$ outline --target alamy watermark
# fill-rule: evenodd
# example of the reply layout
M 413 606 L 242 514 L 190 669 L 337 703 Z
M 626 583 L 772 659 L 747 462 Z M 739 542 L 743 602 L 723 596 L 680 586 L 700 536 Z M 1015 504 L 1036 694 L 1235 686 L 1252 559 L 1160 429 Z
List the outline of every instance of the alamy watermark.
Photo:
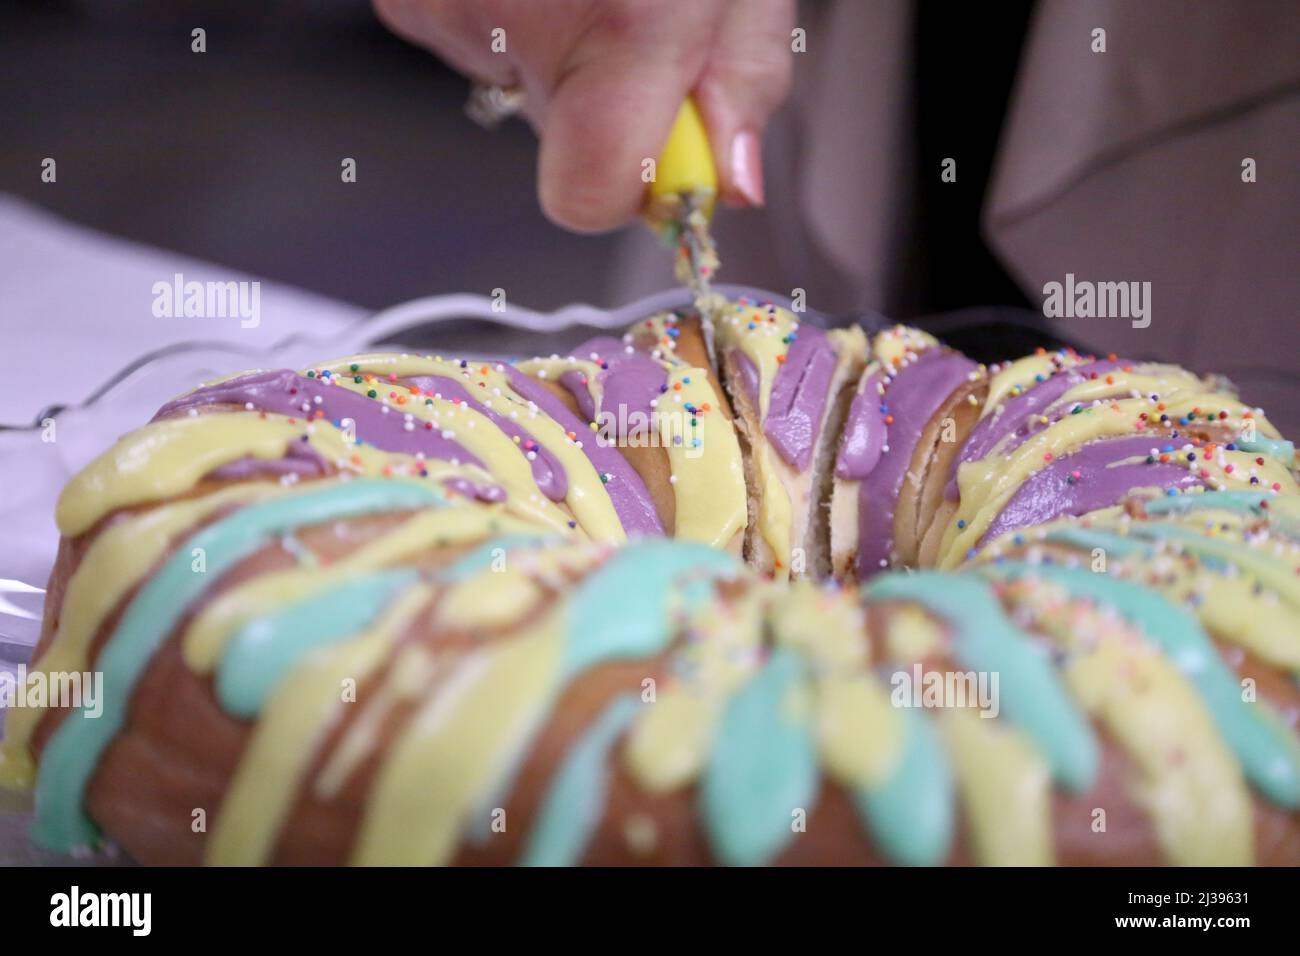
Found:
M 1124 281 L 1114 282 L 1097 282 L 1076 279 L 1073 273 L 1067 273 L 1064 282 L 1050 281 L 1043 285 L 1043 315 L 1048 318 L 1130 318 L 1132 327 L 1142 329 L 1150 326 L 1152 301 L 1151 282 Z
M 82 891 L 78 885 L 73 885 L 67 893 L 55 893 L 50 899 L 51 910 L 49 920 L 51 926 L 58 928 L 89 927 L 93 928 L 114 927 L 130 929 L 133 935 L 138 937 L 150 935 L 152 894 L 147 892 L 104 892 Z
M 678 447 L 684 449 L 686 458 L 697 458 L 703 455 L 704 419 L 699 410 L 687 408 L 664 411 L 654 408 L 648 412 L 621 404 L 612 409 L 601 409 L 596 416 L 596 442 L 602 447 Z
M 182 273 L 175 273 L 171 281 L 156 281 L 152 287 L 153 300 L 152 313 L 156 318 L 238 318 L 242 328 L 257 328 L 260 324 L 260 281 L 186 281 Z
M 0 709 L 33 707 L 42 708 L 82 708 L 84 717 L 97 718 L 103 713 L 102 672 L 62 672 L 28 671 L 26 665 L 19 665 L 15 671 L 0 670 Z
M 996 718 L 1000 712 L 999 693 L 999 674 L 995 671 L 952 671 L 926 670 L 919 661 L 910 670 L 896 670 L 890 677 L 890 701 L 893 706 L 929 709 L 956 708 L 978 710 L 981 718 Z

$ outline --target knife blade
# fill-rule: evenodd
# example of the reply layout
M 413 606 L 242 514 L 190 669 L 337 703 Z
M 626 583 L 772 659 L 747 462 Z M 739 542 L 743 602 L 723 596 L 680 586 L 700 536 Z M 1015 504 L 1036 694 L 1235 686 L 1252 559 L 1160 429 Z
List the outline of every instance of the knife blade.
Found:
M 710 229 L 710 221 L 717 192 L 717 173 L 707 132 L 693 99 L 688 98 L 681 107 L 655 168 L 655 175 L 647 191 L 645 218 L 676 250 L 675 277 L 690 289 L 701 311 L 707 311 L 712 300 L 712 282 L 720 263 Z
M 691 289 L 698 303 L 707 303 L 712 297 L 712 281 L 719 263 L 715 244 L 709 229 L 709 220 L 702 210 L 699 196 L 685 195 L 682 204 L 682 219 L 679 225 L 679 259 L 678 278 Z

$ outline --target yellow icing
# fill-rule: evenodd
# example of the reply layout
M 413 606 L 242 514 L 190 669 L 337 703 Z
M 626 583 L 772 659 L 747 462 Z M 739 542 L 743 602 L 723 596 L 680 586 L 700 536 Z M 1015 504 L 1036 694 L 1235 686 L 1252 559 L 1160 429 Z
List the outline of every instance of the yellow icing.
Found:
M 723 706 L 722 701 L 682 687 L 675 687 L 659 693 L 655 702 L 634 725 L 625 746 L 624 756 L 627 768 L 642 789 L 652 794 L 669 792 L 689 783 L 697 777 L 706 762 L 712 744 L 713 734 Z
M 759 494 L 757 517 L 759 532 L 773 555 L 773 578 L 778 581 L 788 580 L 791 551 L 790 531 L 793 513 L 790 497 L 779 475 L 777 462 L 769 444 L 764 440 L 751 445 L 751 459 Z
M 1038 624 L 1069 653 L 1063 666 L 1068 685 L 1086 712 L 1098 720 L 1138 767 L 1139 778 L 1134 784 L 1133 798 L 1148 811 L 1158 840 L 1169 862 L 1175 865 L 1249 865 L 1253 859 L 1252 802 L 1237 761 L 1225 744 L 1198 692 L 1172 662 L 1114 618 L 1087 606 L 1075 605 L 1067 614 L 1061 589 L 1037 579 L 1017 588 L 1017 594 L 1044 610 L 1037 615 Z
M 329 800 L 336 797 L 351 775 L 373 753 L 384 721 L 398 704 L 413 702 L 430 689 L 429 684 L 439 672 L 446 656 L 432 652 L 422 644 L 414 643 L 400 648 L 388 669 L 385 680 L 377 687 L 367 692 L 360 714 L 351 724 L 327 759 L 311 788 L 318 797 Z
M 769 627 L 775 643 L 799 650 L 809 662 L 814 672 L 855 670 L 867 666 L 870 646 L 867 637 L 865 614 L 856 601 L 847 599 L 841 592 L 825 590 L 806 580 L 793 582 L 786 591 L 774 588 L 770 598 Z
M 1265 457 L 1262 465 L 1256 463 L 1257 456 L 1251 453 L 1237 450 L 1229 451 L 1218 448 L 1213 456 L 1216 462 L 1220 459 L 1233 467 L 1232 472 L 1228 473 L 1221 467 L 1212 467 L 1211 472 L 1216 487 L 1226 490 L 1249 490 L 1263 487 L 1271 489 L 1274 484 L 1280 485 L 1276 490 L 1281 495 L 1300 495 L 1300 488 L 1292 471 L 1273 458 Z M 1260 485 L 1250 485 L 1250 477 L 1259 477 Z
M 815 681 L 812 705 L 819 753 L 828 772 L 847 787 L 858 789 L 874 785 L 887 778 L 901 753 L 902 725 L 898 711 L 892 707 L 887 690 L 866 671 L 871 656 L 864 610 L 856 600 L 842 592 L 825 590 L 805 580 L 793 582 L 787 590 L 773 588 L 767 626 L 776 645 L 797 649 L 807 661 Z
M 1276 600 L 1276 592 L 1266 591 L 1256 594 L 1251 578 L 1231 577 L 1204 573 L 1195 575 L 1181 574 L 1181 587 L 1173 588 L 1174 596 L 1184 598 L 1198 592 L 1203 599 L 1195 608 L 1207 628 L 1213 633 L 1244 648 L 1270 665 L 1289 671 L 1294 675 L 1300 675 L 1300 616 L 1294 604 L 1289 606 Z
M 352 862 L 359 865 L 440 865 L 450 861 L 471 813 L 491 813 L 485 802 L 494 794 L 545 712 L 558 679 L 565 629 L 563 614 L 552 610 L 527 635 L 513 638 L 468 656 L 436 694 L 413 716 L 409 725 L 386 754 L 367 803 Z
M 361 705 L 344 701 L 343 690 L 345 679 L 359 684 L 385 664 L 394 642 L 433 593 L 427 586 L 417 586 L 400 595 L 373 628 L 341 644 L 310 653 L 279 684 L 261 714 L 254 733 L 233 776 L 205 850 L 205 861 L 212 865 L 253 866 L 269 863 L 279 834 L 299 792 L 300 781 L 333 724 L 342 717 L 343 708 Z
M 920 661 L 937 654 L 945 645 L 945 632 L 942 625 L 920 608 L 913 605 L 903 605 L 896 608 L 889 616 L 885 629 L 885 644 L 889 659 L 905 663 Z
M 707 403 L 712 411 L 696 418 L 696 430 L 690 431 L 678 415 L 660 416 L 660 438 L 668 454 L 670 473 L 674 478 L 675 536 L 719 547 L 726 546 L 747 524 L 747 508 L 743 461 L 734 428 L 727 422 L 720 409 L 721 398 L 714 393 L 705 370 L 680 364 L 668 368 L 668 390 L 660 399 L 661 410 L 665 399 L 683 408 L 687 403 L 699 408 Z M 674 421 L 683 427 L 674 429 Z M 691 444 L 698 438 L 698 446 Z
M 240 413 L 185 416 L 151 423 L 123 437 L 70 480 L 59 496 L 55 518 L 61 533 L 68 538 L 81 535 L 112 510 L 184 494 L 210 471 L 247 456 L 276 460 L 284 455 L 286 444 L 303 436 L 305 424 L 277 416 L 262 417 L 256 413 Z
M 1183 557 L 1176 538 L 1148 542 L 1155 552 L 1152 557 L 1131 558 L 1109 555 L 1107 571 L 1139 580 L 1143 585 L 1163 592 L 1173 601 L 1193 609 L 1210 633 L 1240 646 L 1271 665 L 1300 675 L 1300 576 L 1288 568 L 1300 567 L 1300 547 L 1272 538 L 1251 541 L 1249 546 L 1257 553 L 1243 565 L 1241 552 L 1234 552 L 1229 560 L 1237 571 L 1229 576 Z M 1159 524 L 1185 526 L 1208 537 L 1228 535 L 1241 544 L 1246 521 L 1239 513 L 1204 509 L 1184 516 L 1162 515 Z M 1131 520 L 1120 507 L 1090 513 L 1085 518 L 1086 527 L 1126 537 Z M 1039 541 L 1055 530 L 1081 524 L 1072 518 L 1041 525 L 1027 536 Z M 1008 532 L 986 549 L 989 558 L 1005 553 L 1023 532 Z M 1250 568 L 1271 566 L 1274 570 L 1265 583 Z M 1274 508 L 1281 511 L 1290 499 L 1272 498 Z
M 728 303 L 715 312 L 713 328 L 714 339 L 720 351 L 738 350 L 748 358 L 756 371 L 758 386 L 756 421 L 752 423 L 750 439 L 751 466 L 756 487 L 758 532 L 772 553 L 774 577 L 778 580 L 788 579 L 791 550 L 792 503 L 780 475 L 775 457 L 761 434 L 761 424 L 767 417 L 773 383 L 789 349 L 788 336 L 798 330 L 799 322 L 795 315 L 781 307 Z
M 480 629 L 502 627 L 520 620 L 537 605 L 547 590 L 555 591 L 563 588 L 566 582 L 591 570 L 606 554 L 590 548 L 557 547 L 534 551 L 506 552 L 493 556 L 500 561 L 449 586 L 437 603 L 431 623 L 437 628 Z
M 872 356 L 887 369 L 892 370 L 904 360 L 909 353 L 914 353 L 938 346 L 939 342 L 932 336 L 918 329 L 900 325 L 876 334 L 872 344 Z
M 1086 413 L 1065 416 L 1026 441 L 1005 457 L 996 451 L 982 459 L 963 463 L 958 470 L 957 478 L 960 494 L 960 507 L 945 531 L 939 550 L 939 567 L 952 568 L 962 560 L 1024 481 L 1058 457 L 1086 442 L 1101 438 L 1138 433 L 1135 426 L 1141 413 L 1151 413 L 1156 406 L 1147 399 L 1124 399 L 1105 405 L 1095 406 Z M 1246 408 L 1220 395 L 1197 393 L 1166 404 L 1166 413 L 1174 420 L 1196 408 L 1243 412 Z M 1152 447 L 1166 445 L 1169 440 L 1152 433 Z
M 442 629 L 466 629 L 472 627 L 492 628 L 504 626 L 518 619 L 543 598 L 544 590 L 530 576 L 517 568 L 508 567 L 499 572 L 477 575 L 450 588 L 440 600 L 433 613 L 431 624 Z
M 940 713 L 937 722 L 951 760 L 977 863 L 994 866 L 1048 866 L 1053 864 L 1052 789 L 1049 768 L 1026 733 L 1008 722 L 981 717 L 977 711 L 965 708 L 946 708 Z
M 1214 572 L 1198 562 L 1189 567 L 1174 552 L 1149 564 L 1155 573 L 1149 585 L 1164 588 L 1180 599 L 1196 593 L 1200 598 L 1193 607 L 1211 632 L 1244 648 L 1274 666 L 1300 674 L 1300 577 L 1294 569 L 1300 566 L 1300 548 L 1279 538 L 1251 539 L 1248 551 L 1224 548 L 1208 540 L 1197 543 L 1238 570 L 1232 576 Z M 1243 523 L 1241 515 L 1218 511 L 1200 511 L 1182 517 L 1162 516 L 1162 524 L 1179 524 L 1197 531 L 1206 539 L 1230 533 L 1239 546 L 1243 541 Z M 1178 539 L 1169 539 L 1170 546 L 1178 547 Z M 1285 499 L 1276 498 L 1273 505 L 1280 506 Z M 1133 562 L 1139 569 L 1147 564 Z
M 458 476 L 481 483 L 493 483 L 493 476 L 472 465 L 418 460 L 413 456 L 382 452 L 372 447 L 350 444 L 342 431 L 323 419 L 312 422 L 253 411 L 178 416 L 149 424 L 125 436 L 70 480 L 60 497 L 55 518 L 64 536 L 76 537 L 115 509 L 168 498 L 187 492 L 212 470 L 247 457 L 274 459 L 282 457 L 289 442 L 306 437 L 310 446 L 325 460 L 342 471 L 358 475 L 379 476 L 426 473 L 430 482 Z M 535 523 L 566 532 L 567 517 L 547 501 L 544 505 L 512 497 L 506 507 Z
M 764 603 L 761 592 L 754 588 L 734 604 L 704 607 L 695 620 L 703 639 L 687 645 L 682 652 L 683 676 L 657 692 L 656 697 L 631 727 L 623 754 L 626 767 L 641 787 L 651 793 L 669 792 L 694 780 L 702 770 L 710 752 L 716 726 L 729 695 L 755 672 L 759 659 Z
M 815 723 L 819 756 L 827 772 L 845 786 L 854 789 L 872 788 L 887 780 L 902 753 L 903 726 L 900 713 L 891 703 L 888 690 L 868 672 L 828 674 L 816 682 Z
M 837 355 L 837 374 L 843 374 L 851 369 L 853 365 L 864 363 L 868 352 L 868 345 L 865 333 L 858 325 L 829 330 L 826 334 Z
M 1079 364 L 1079 360 L 1071 356 L 1064 356 L 1060 353 L 1041 353 L 1027 356 L 1004 365 L 990 377 L 988 395 L 980 414 L 981 418 L 991 415 L 1003 402 L 1035 384 L 1038 375 L 1048 376 L 1062 359 L 1064 368 Z
M 493 533 L 507 533 L 527 531 L 530 525 L 511 519 L 497 510 L 476 503 L 419 511 L 396 528 L 325 567 L 309 565 L 263 574 L 223 593 L 201 610 L 191 622 L 182 636 L 182 649 L 187 665 L 198 673 L 210 673 L 215 667 L 228 640 L 245 624 L 280 607 L 325 591 L 357 574 L 391 566 L 432 548 L 482 539 Z
M 569 481 L 566 502 L 582 530 L 592 539 L 617 543 L 627 538 L 600 475 L 576 443 L 583 437 L 566 433 L 561 425 L 531 403 L 515 395 L 503 364 L 471 363 L 468 370 L 461 369 L 460 362 L 400 354 L 372 354 L 329 362 L 319 367 L 342 373 L 357 365 L 361 372 L 400 378 L 416 376 L 446 377 L 459 383 L 474 400 L 498 414 L 518 421 L 534 439 L 559 461 Z M 567 516 L 539 492 L 525 451 L 473 405 L 442 398 L 425 394 L 414 396 L 406 387 L 380 379 L 358 383 L 344 373 L 329 377 L 333 384 L 365 396 L 372 389 L 379 394 L 374 400 L 402 415 L 411 415 L 414 421 L 432 423 L 483 462 L 495 482 L 505 488 L 510 499 L 526 501 L 549 519 L 550 526 L 560 529 L 567 525 Z M 397 398 L 408 399 L 399 405 Z
M 664 366 L 667 389 L 657 400 L 655 410 L 662 413 L 657 418 L 659 444 L 667 454 L 675 501 L 675 537 L 724 548 L 745 525 L 747 517 L 743 462 L 734 429 L 727 424 L 721 410 L 721 400 L 711 385 L 707 371 L 676 360 L 672 347 L 674 340 L 665 333 L 665 315 L 646 320 L 659 345 L 649 356 Z M 600 366 L 584 359 L 555 357 L 521 362 L 517 368 L 533 377 L 556 380 L 566 372 L 579 371 L 584 375 L 596 409 L 603 412 Z M 695 416 L 696 426 L 687 425 L 686 404 L 696 408 L 708 407 L 708 413 Z
M 81 672 L 88 668 L 90 647 L 104 620 L 137 584 L 156 566 L 178 535 L 224 509 L 286 493 L 282 487 L 261 482 L 227 487 L 205 497 L 178 502 L 115 522 L 94 539 L 69 581 L 59 609 L 59 630 L 31 670 L 49 673 Z M 11 710 L 7 715 L 4 741 L 0 741 L 0 786 L 30 787 L 34 767 L 28 751 L 28 741 L 46 710 L 30 706 Z
M 780 366 L 789 350 L 788 336 L 799 328 L 798 318 L 789 311 L 776 306 L 743 305 L 729 302 L 722 312 L 715 317 L 713 326 L 714 340 L 721 351 L 737 349 L 748 357 L 757 372 L 759 406 L 757 410 L 760 421 L 766 419 L 769 406 L 771 390 Z
M 1051 407 L 1067 407 L 1076 403 L 1087 403 L 1104 400 L 1115 396 L 1138 397 L 1156 394 L 1166 403 L 1189 393 L 1204 392 L 1207 388 L 1206 383 L 1191 373 L 1174 366 L 1141 365 L 1133 367 L 1132 371 L 1116 370 L 1094 379 L 1088 378 L 1065 391 Z

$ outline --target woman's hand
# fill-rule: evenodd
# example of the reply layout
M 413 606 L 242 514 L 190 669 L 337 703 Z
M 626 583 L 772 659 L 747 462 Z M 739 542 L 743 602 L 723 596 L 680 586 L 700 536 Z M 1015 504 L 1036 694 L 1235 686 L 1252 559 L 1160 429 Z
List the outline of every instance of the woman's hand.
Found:
M 680 104 L 693 91 L 714 145 L 722 200 L 741 205 L 761 205 L 764 198 L 759 139 L 770 115 L 786 97 L 790 80 L 794 0 L 374 0 L 378 14 L 395 32 L 430 49 L 469 77 L 503 86 L 522 84 L 526 92 L 525 114 L 541 138 L 537 188 L 542 208 L 554 222 L 578 231 L 601 231 L 622 225 L 637 215 L 643 198 L 642 162 L 659 154 Z M 504 51 L 493 52 L 494 30 L 500 46 L 504 39 Z

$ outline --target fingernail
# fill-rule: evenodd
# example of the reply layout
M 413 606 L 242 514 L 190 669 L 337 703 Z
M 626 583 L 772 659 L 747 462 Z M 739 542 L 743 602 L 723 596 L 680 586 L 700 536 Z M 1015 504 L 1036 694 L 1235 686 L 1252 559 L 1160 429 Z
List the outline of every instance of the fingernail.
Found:
M 730 171 L 733 188 L 752 206 L 762 206 L 764 202 L 763 180 L 760 142 L 756 133 L 747 130 L 739 133 L 733 138 L 730 153 Z

